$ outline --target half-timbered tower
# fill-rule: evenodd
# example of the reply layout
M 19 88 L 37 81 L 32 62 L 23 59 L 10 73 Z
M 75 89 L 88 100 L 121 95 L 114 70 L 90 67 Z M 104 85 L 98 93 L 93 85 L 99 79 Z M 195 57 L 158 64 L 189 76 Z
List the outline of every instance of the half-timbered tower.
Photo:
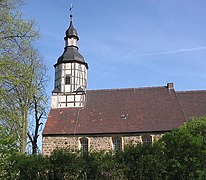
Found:
M 78 31 L 74 28 L 72 19 L 72 15 L 70 15 L 70 23 L 69 27 L 66 31 L 66 35 L 64 39 L 65 41 L 65 46 L 63 54 L 58 58 L 57 62 L 54 66 L 55 70 L 55 80 L 54 89 L 52 92 L 52 97 L 51 108 L 74 107 L 81 107 L 85 106 L 86 91 L 87 83 L 87 72 L 88 66 L 83 57 L 79 52 L 78 49 L 78 43 L 77 45 L 79 38 L 77 32 Z

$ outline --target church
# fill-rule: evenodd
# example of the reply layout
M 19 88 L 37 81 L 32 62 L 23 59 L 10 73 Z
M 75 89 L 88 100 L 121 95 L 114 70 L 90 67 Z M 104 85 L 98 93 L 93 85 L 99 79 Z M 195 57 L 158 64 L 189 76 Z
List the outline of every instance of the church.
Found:
M 165 133 L 177 128 L 192 117 L 198 117 L 206 115 L 206 90 L 196 91 L 175 91 L 173 83 L 167 83 L 166 85 L 158 87 L 149 87 L 117 89 L 87 90 L 87 72 L 89 68 L 83 57 L 79 52 L 78 42 L 79 38 L 77 31 L 74 27 L 71 14 L 70 25 L 66 31 L 64 52 L 58 59 L 54 66 L 55 70 L 55 78 L 54 89 L 52 92 L 51 107 L 42 136 L 42 151 L 44 155 L 49 155 L 56 148 L 67 148 L 73 151 L 80 151 L 84 152 L 93 151 L 112 151 L 123 150 L 125 145 L 141 143 L 149 144 L 159 139 Z

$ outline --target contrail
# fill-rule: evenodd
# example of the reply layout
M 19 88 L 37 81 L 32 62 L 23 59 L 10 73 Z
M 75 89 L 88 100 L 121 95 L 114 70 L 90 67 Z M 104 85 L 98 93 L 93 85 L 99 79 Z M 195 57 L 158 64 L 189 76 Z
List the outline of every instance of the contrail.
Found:
M 180 49 L 167 51 L 163 51 L 148 53 L 143 53 L 134 55 L 135 57 L 148 56 L 161 55 L 176 54 L 176 53 L 189 52 L 200 50 L 206 49 L 206 46 L 202 46 L 202 47 L 187 48 Z

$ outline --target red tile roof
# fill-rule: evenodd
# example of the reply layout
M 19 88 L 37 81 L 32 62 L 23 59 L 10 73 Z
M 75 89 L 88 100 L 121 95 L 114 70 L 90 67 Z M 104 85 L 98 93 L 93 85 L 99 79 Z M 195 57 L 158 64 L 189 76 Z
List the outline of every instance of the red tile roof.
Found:
M 163 131 L 167 131 L 178 127 L 186 121 L 186 119 L 179 101 L 174 90 L 170 90 L 166 87 L 153 87 L 149 88 L 136 88 L 122 89 L 100 90 L 87 90 L 87 100 L 85 108 L 59 108 L 51 109 L 42 135 L 58 135 L 63 134 L 67 135 L 84 134 L 120 133 L 129 133 Z
M 176 92 L 177 94 L 177 96 L 182 106 L 184 112 L 187 119 L 189 119 L 193 117 L 198 117 L 206 115 L 206 90 L 201 90 L 203 91 L 192 91 Z

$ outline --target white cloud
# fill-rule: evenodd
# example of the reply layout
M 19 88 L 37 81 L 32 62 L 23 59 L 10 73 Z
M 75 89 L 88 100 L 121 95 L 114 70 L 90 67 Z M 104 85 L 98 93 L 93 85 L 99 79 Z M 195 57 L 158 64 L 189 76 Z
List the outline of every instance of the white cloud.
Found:
M 165 55 L 174 54 L 187 52 L 191 52 L 201 50 L 205 50 L 206 48 L 206 46 L 199 46 L 201 47 L 186 48 L 179 49 L 166 51 L 153 52 L 149 53 L 142 53 L 134 55 L 133 57 L 137 57 L 148 56 Z

